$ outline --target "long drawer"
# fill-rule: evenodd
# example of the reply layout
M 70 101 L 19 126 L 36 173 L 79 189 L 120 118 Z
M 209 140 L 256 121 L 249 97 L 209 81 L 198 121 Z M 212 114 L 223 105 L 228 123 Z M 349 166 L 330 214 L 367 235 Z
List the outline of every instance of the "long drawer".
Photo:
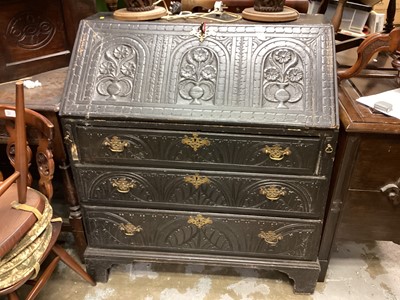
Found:
M 297 219 L 291 219 L 260 217 L 253 217 L 238 215 L 167 211 L 159 210 L 145 210 L 109 207 L 98 207 L 84 206 L 85 223 L 88 241 L 89 247 L 158 251 L 168 251 L 187 253 L 216 254 L 234 256 L 245 256 L 307 260 L 316 260 L 321 227 L 321 221 L 309 221 Z
M 327 189 L 327 180 L 320 177 L 292 176 L 204 171 L 149 168 L 129 168 L 80 165 L 75 169 L 75 179 L 82 203 L 137 207 L 144 207 L 182 209 L 188 210 L 193 209 L 207 211 L 224 211 L 228 209 L 241 213 L 249 213 L 288 216 L 313 217 L 320 217 L 324 208 L 321 199 Z
M 317 172 L 317 167 L 321 142 L 319 137 L 284 137 L 276 136 L 220 134 L 197 132 L 198 133 L 161 130 L 147 130 L 126 128 L 87 127 L 78 125 L 76 128 L 78 152 L 82 163 L 89 163 L 129 165 L 144 165 L 155 164 L 159 166 L 176 166 L 187 167 L 194 163 L 204 168 L 213 169 L 217 168 L 243 171 L 243 168 L 259 172 L 269 172 L 291 174 L 304 174 L 311 175 Z

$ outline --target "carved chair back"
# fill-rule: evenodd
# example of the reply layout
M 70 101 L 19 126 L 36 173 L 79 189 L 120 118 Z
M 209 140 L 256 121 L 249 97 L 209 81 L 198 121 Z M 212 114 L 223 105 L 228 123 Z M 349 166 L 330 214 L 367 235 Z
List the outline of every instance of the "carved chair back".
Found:
M 36 153 L 36 163 L 39 175 L 38 184 L 38 190 L 46 196 L 50 200 L 53 194 L 52 180 L 54 172 L 54 164 L 52 150 L 52 143 L 54 127 L 50 121 L 42 115 L 32 110 L 24 108 L 23 97 L 23 86 L 17 84 L 17 106 L 0 105 L 0 119 L 4 120 L 5 129 L 8 135 L 6 150 L 6 155 L 14 168 L 15 172 L 6 179 L 12 183 L 17 178 L 17 184 L 21 185 L 22 190 L 19 193 L 19 202 L 23 204 L 26 193 L 26 186 L 31 186 L 33 181 L 31 173 L 29 171 L 29 166 L 31 165 L 32 153 Z M 2 185 L 3 189 L 7 189 L 6 185 Z M 26 132 L 28 132 L 28 139 L 26 133 Z M 23 190 L 25 185 L 25 193 Z

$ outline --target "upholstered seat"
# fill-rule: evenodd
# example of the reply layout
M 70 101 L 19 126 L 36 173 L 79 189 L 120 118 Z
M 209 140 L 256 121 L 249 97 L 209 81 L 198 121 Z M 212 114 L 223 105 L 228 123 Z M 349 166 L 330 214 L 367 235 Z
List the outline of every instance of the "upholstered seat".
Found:
M 18 299 L 17 292 L 18 288 L 29 280 L 34 286 L 25 298 L 31 300 L 35 298 L 54 270 L 60 259 L 91 284 L 96 284 L 93 280 L 71 256 L 56 243 L 61 230 L 61 220 L 53 217 L 53 212 L 50 202 L 53 193 L 52 182 L 54 167 L 52 149 L 53 125 L 48 119 L 36 112 L 24 108 L 23 89 L 22 82 L 17 82 L 17 107 L 0 105 L 0 119 L 5 120 L 5 126 L 9 135 L 7 146 L 7 156 L 15 170 L 13 174 L 0 183 L 0 295 L 7 295 L 9 299 Z M 37 183 L 38 190 L 29 187 L 33 182 L 32 177 L 28 170 L 33 152 L 37 156 L 35 160 L 40 177 Z M 35 131 L 35 144 L 32 149 L 27 145 L 26 126 Z M 47 259 L 51 251 L 55 255 L 45 269 L 40 271 L 42 262 Z
M 27 211 L 13 208 L 17 202 L 15 196 L 17 193 L 17 186 L 14 182 L 10 187 L 0 198 L 0 258 L 1 258 L 12 249 L 15 245 L 29 230 L 33 226 L 37 220 L 37 218 L 34 213 Z M 27 190 L 26 205 L 36 209 L 41 215 L 45 205 L 43 195 L 33 190 L 29 189 Z

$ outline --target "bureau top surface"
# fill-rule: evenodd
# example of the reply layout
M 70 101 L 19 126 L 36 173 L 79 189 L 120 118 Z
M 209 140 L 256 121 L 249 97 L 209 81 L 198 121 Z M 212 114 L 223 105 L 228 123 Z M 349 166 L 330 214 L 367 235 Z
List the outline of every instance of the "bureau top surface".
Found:
M 234 23 L 209 22 L 202 26 L 200 21 L 173 21 L 129 22 L 113 20 L 112 15 L 96 15 L 81 22 L 62 98 L 61 115 L 88 118 L 112 117 L 153 121 L 186 121 L 211 123 L 283 125 L 330 128 L 338 128 L 335 56 L 332 26 L 318 17 L 303 16 L 295 22 L 283 23 L 260 23 L 241 21 Z

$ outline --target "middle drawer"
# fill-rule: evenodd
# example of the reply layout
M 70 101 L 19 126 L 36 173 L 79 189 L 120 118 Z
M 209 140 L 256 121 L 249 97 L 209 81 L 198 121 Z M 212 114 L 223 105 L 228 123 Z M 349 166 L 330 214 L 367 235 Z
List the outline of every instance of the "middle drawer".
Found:
M 147 207 L 185 210 L 224 211 L 228 209 L 232 212 L 289 216 L 320 217 L 324 209 L 321 199 L 325 199 L 327 187 L 327 181 L 321 177 L 289 176 L 263 174 L 220 172 L 188 170 L 122 167 L 114 168 L 109 167 L 80 165 L 75 170 L 75 181 L 83 203 L 138 207 Z

